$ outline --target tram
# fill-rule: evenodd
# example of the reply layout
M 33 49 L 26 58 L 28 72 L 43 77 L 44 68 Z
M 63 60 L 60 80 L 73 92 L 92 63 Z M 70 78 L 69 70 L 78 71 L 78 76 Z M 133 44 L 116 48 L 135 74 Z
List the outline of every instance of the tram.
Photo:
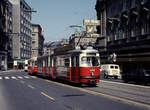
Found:
M 71 46 L 66 46 L 59 48 L 55 49 L 54 54 L 45 56 L 38 57 L 36 61 L 37 65 L 37 71 L 35 74 L 41 75 L 45 77 L 49 77 L 53 79 L 57 79 L 66 80 L 69 82 L 77 83 L 82 84 L 89 84 L 96 85 L 100 80 L 100 59 L 99 52 L 91 47 L 87 47 L 86 49 L 82 49 L 78 47 L 77 48 L 73 48 L 73 50 Z M 29 72 L 32 72 L 30 73 L 31 75 L 33 71 L 30 70 Z M 35 63 L 30 63 L 33 64 Z

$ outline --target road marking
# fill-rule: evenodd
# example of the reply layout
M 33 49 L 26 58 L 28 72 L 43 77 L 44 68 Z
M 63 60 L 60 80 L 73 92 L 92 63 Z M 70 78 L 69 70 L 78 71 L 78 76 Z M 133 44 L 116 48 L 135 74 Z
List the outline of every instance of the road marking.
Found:
M 10 78 L 14 79 L 18 79 L 16 77 L 13 76 Z
M 19 76 L 18 77 L 19 79 L 23 79 L 23 77 Z
M 32 85 L 28 85 L 29 88 L 34 89 L 34 87 Z
M 5 79 L 11 79 L 9 77 L 5 77 Z
M 1 77 L 0 77 L 1 80 L 3 78 Z
M 133 84 L 129 84 L 117 82 L 107 81 L 101 80 L 101 82 L 105 82 L 109 83 L 118 84 L 122 85 L 135 87 L 148 88 L 149 90 L 150 87 L 148 86 L 137 85 Z
M 28 76 L 24 76 L 26 78 L 30 78 Z
M 53 101 L 55 101 L 55 99 L 49 96 L 43 92 L 41 92 L 41 94 Z
M 30 77 L 35 78 L 36 78 L 38 77 L 32 76 Z
M 58 85 L 66 87 L 68 87 L 82 91 L 90 94 L 102 96 L 107 98 L 120 101 L 124 103 L 132 105 L 132 104 L 143 107 L 150 109 L 150 105 L 138 102 L 130 100 L 130 99 L 123 98 L 115 96 L 110 95 L 103 93 L 90 90 L 82 89 L 84 88 L 75 87 L 67 85 L 60 83 L 55 82 L 48 80 L 44 80 L 44 81 Z

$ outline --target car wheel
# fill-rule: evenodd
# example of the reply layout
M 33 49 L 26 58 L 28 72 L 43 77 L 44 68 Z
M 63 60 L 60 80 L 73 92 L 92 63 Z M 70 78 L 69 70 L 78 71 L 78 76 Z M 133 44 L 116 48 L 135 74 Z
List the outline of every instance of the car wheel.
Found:
M 104 73 L 104 78 L 107 79 L 108 77 L 109 76 Z

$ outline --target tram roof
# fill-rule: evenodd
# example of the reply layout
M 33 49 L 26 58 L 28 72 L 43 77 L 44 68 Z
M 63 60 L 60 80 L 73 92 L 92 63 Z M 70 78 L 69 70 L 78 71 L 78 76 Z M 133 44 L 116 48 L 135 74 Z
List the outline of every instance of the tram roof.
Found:
M 87 47 L 86 49 L 82 49 L 78 47 L 75 48 L 71 50 L 70 48 L 70 50 L 60 51 L 55 52 L 53 55 L 57 55 L 68 54 L 74 54 L 87 53 L 97 53 L 99 52 L 95 49 L 92 48 L 94 47 Z
M 87 47 L 87 48 L 82 50 L 80 49 L 76 49 L 68 51 L 68 53 L 98 53 L 98 50 L 94 49 L 92 48 L 94 47 Z

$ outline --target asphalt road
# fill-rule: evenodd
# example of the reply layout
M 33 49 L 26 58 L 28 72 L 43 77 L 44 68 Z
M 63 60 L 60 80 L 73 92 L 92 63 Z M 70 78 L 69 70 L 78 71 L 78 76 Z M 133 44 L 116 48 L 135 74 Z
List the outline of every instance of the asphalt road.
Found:
M 145 110 L 150 109 L 150 108 L 147 103 L 141 102 L 137 100 L 133 100 L 115 95 L 116 94 L 123 94 L 120 92 L 127 91 L 129 89 L 127 85 L 123 86 L 124 87 L 118 86 L 121 84 L 115 84 L 105 81 L 101 81 L 101 83 L 97 86 L 99 87 L 77 87 L 66 84 L 56 82 L 42 78 L 31 76 L 24 72 L 12 72 L 10 73 L 0 73 L 0 110 Z M 142 88 L 145 92 L 146 89 L 146 96 L 149 95 L 149 88 Z M 133 90 L 137 92 L 137 89 L 142 89 L 138 87 L 131 86 L 131 88 L 138 88 Z M 128 91 L 130 92 L 124 96 L 129 95 L 129 98 L 132 91 Z M 147 100 L 145 96 L 142 98 Z M 111 91 L 113 91 L 112 95 Z M 109 93 L 106 92 L 109 91 Z

